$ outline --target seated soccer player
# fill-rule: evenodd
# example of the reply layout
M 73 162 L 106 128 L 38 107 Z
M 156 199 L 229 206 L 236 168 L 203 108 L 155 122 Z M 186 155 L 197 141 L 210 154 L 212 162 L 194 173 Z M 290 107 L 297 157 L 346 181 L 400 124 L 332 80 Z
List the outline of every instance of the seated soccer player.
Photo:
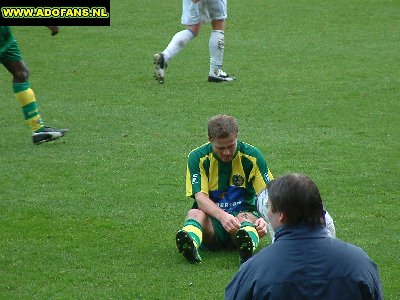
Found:
M 192 207 L 188 212 L 182 229 L 176 235 L 176 242 L 178 250 L 191 263 L 201 262 L 199 251 L 200 246 L 216 249 L 226 247 L 237 246 L 241 264 L 252 257 L 260 239 L 267 234 L 267 222 L 257 213 L 256 202 L 257 195 L 265 189 L 272 177 L 266 161 L 260 151 L 255 147 L 238 140 L 238 125 L 235 118 L 225 115 L 218 115 L 208 120 L 208 136 L 209 142 L 191 151 L 188 158 L 186 181 L 186 195 L 195 199 Z

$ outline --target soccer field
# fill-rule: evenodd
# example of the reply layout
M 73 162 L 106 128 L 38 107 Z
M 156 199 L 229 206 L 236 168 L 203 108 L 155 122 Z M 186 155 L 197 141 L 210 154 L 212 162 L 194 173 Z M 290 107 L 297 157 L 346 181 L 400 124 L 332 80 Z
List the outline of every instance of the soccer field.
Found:
M 14 32 L 30 70 L 30 80 L 46 125 L 70 129 L 66 138 L 38 146 L 32 144 L 30 134 L 11 88 L 11 77 L 3 67 L 0 71 L 0 100 L 1 106 L 0 131 L 0 299 L 38 298 L 125 299 L 223 299 L 225 287 L 240 266 L 236 251 L 201 252 L 203 262 L 198 265 L 188 264 L 175 248 L 175 235 L 192 203 L 185 195 L 186 159 L 189 151 L 207 141 L 206 123 L 209 117 L 222 113 L 234 115 L 239 123 L 239 138 L 258 147 L 264 153 L 274 177 L 290 172 L 301 172 L 310 176 L 318 185 L 328 210 L 334 219 L 338 238 L 362 247 L 378 265 L 385 299 L 400 299 L 400 207 L 399 203 L 400 153 L 400 1 L 344 0 L 318 1 L 230 0 L 225 41 L 224 69 L 238 78 L 235 82 L 224 84 L 207 83 L 209 63 L 208 43 L 209 26 L 205 25 L 199 37 L 192 41 L 169 65 L 164 85 L 157 84 L 153 77 L 153 54 L 163 50 L 175 32 L 180 30 L 181 1 L 119 0 L 111 4 L 111 27 L 61 27 L 59 35 L 51 37 L 46 27 L 13 27 Z

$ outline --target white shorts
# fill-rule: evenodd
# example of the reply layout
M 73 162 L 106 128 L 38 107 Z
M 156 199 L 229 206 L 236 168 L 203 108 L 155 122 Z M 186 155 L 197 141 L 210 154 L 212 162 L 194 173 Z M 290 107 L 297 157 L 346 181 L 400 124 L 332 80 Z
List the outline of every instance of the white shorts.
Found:
M 183 0 L 183 5 L 181 23 L 184 25 L 193 25 L 211 21 L 212 20 L 219 20 L 227 18 L 227 0 L 201 0 L 197 3 L 193 3 L 192 0 Z

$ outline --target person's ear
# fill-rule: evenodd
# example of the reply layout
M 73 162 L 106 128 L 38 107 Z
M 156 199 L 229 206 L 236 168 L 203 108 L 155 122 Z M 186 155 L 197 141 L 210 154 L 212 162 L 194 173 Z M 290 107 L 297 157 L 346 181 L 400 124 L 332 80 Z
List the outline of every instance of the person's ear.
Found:
M 286 215 L 282 212 L 279 212 L 279 217 L 278 219 L 280 223 L 285 224 L 287 220 L 287 219 Z

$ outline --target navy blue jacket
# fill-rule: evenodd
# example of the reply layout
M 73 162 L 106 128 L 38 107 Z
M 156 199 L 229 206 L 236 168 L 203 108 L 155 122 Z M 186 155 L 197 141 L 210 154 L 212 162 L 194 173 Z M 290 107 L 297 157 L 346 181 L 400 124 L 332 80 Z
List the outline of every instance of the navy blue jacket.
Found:
M 276 231 L 275 242 L 265 248 L 241 266 L 239 270 L 227 287 L 225 293 L 225 299 L 236 299 L 240 300 L 249 299 L 307 299 L 318 300 L 337 299 L 342 300 L 373 299 L 383 299 L 377 267 L 363 250 L 351 244 L 329 237 L 324 226 L 299 225 L 293 227 L 281 228 Z

